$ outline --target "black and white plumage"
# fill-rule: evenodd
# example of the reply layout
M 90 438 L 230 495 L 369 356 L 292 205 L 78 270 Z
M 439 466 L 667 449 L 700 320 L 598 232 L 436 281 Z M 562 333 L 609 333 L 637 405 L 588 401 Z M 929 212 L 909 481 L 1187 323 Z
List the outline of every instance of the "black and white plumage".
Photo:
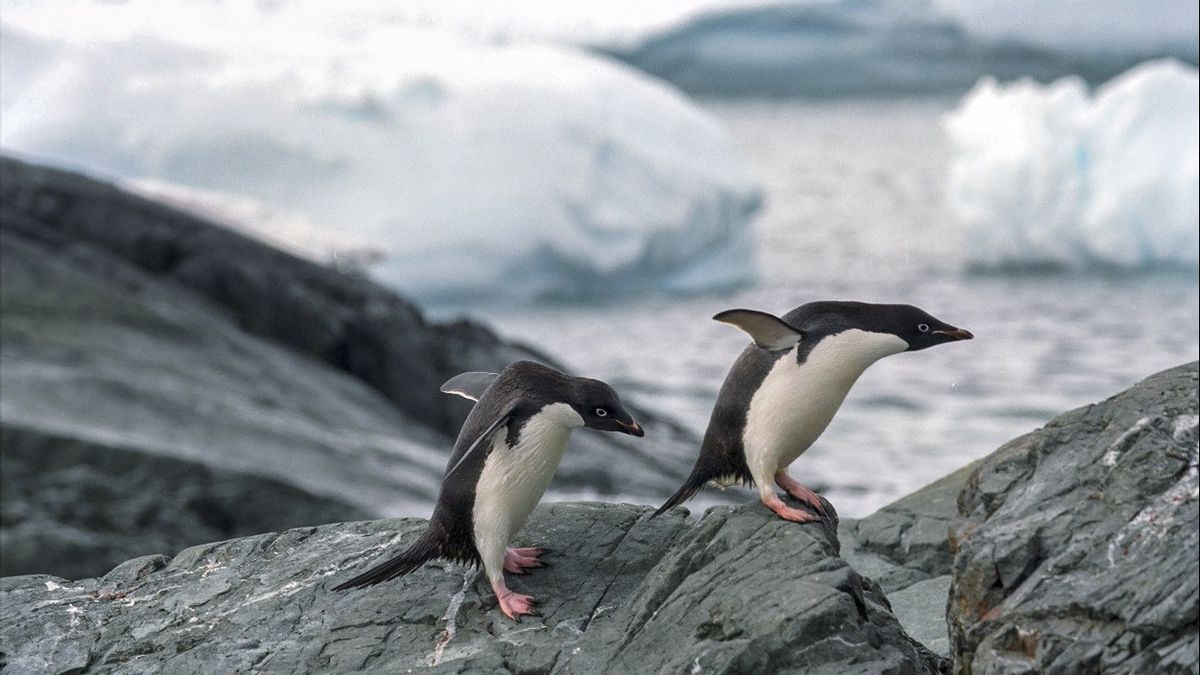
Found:
M 598 380 L 574 377 L 535 362 L 518 361 L 498 373 L 464 373 L 446 382 L 441 390 L 478 401 L 464 422 L 444 474 L 437 502 L 426 531 L 404 552 L 337 586 L 335 590 L 373 585 L 406 574 L 435 557 L 483 567 L 505 614 L 513 618 L 531 612 L 532 598 L 508 591 L 502 575 L 505 569 L 519 573 L 526 567 L 537 567 L 539 549 L 507 549 L 507 544 L 523 524 L 544 493 L 562 457 L 572 430 L 581 426 L 642 436 L 642 429 L 623 406 L 617 393 L 608 385 Z
M 816 518 L 812 514 L 786 506 L 774 492 L 774 482 L 801 501 L 823 512 L 818 496 L 788 476 L 786 468 L 813 444 L 834 416 L 853 384 L 867 367 L 883 357 L 974 337 L 970 333 L 941 321 L 911 305 L 871 304 L 858 302 L 824 301 L 805 304 L 780 317 L 752 310 L 736 309 L 717 314 L 714 319 L 732 324 L 749 334 L 753 341 L 734 363 L 722 386 L 692 472 L 678 491 L 656 512 L 655 516 L 689 499 L 707 483 L 758 485 L 763 503 L 785 519 L 805 522 Z

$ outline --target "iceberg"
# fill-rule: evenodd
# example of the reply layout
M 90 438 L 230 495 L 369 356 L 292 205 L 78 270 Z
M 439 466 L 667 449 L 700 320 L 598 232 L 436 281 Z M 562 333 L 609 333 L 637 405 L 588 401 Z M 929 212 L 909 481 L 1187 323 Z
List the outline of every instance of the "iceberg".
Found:
M 630 45 L 616 45 L 602 49 L 693 94 L 712 97 L 832 97 L 874 95 L 963 94 L 983 75 L 1009 80 L 1027 76 L 1044 81 L 1075 73 L 1094 83 L 1104 81 L 1149 58 L 1172 56 L 1195 64 L 1197 57 L 1196 2 L 1187 0 L 1102 0 L 1086 3 L 1060 3 L 1037 0 L 806 0 L 709 9 L 667 28 L 651 32 Z
M 2 147 L 6 152 L 92 171 L 237 221 L 260 236 L 321 260 L 349 261 L 424 302 L 474 302 L 499 297 L 514 301 L 538 297 L 601 298 L 648 291 L 689 293 L 725 289 L 750 283 L 754 274 L 752 220 L 760 195 L 721 124 L 672 88 L 626 66 L 570 46 L 491 39 L 387 18 L 374 6 L 362 13 L 326 11 L 321 3 L 184 3 L 167 12 L 160 3 L 134 1 L 117 5 L 79 4 L 71 35 L 58 35 L 62 22 L 33 5 L 6 12 Z
M 952 156 L 946 199 L 949 212 L 963 230 L 970 266 L 983 269 L 1023 268 L 1128 270 L 1155 267 L 1195 268 L 1200 258 L 1200 214 L 1198 168 L 1200 90 L 1196 69 L 1168 60 L 1144 63 L 1090 93 L 1079 78 L 1065 78 L 1046 86 L 1028 80 L 1002 85 L 991 79 L 982 80 L 945 119 Z

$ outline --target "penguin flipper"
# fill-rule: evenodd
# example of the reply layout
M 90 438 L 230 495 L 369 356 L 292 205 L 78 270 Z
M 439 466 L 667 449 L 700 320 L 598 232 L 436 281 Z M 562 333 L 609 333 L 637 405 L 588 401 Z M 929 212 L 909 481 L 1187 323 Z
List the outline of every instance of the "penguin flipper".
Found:
M 352 588 L 370 586 L 405 575 L 417 569 L 425 562 L 439 556 L 439 548 L 431 531 L 427 530 L 414 544 L 400 554 L 334 587 L 333 591 L 340 591 Z
M 506 424 L 512 418 L 513 410 L 511 406 L 501 414 L 485 429 L 476 437 L 472 443 L 466 450 L 445 473 L 443 477 L 443 482 L 447 479 L 476 451 L 481 447 L 487 445 L 487 442 L 498 429 Z
M 803 339 L 803 332 L 791 326 L 776 316 L 760 311 L 744 309 L 731 309 L 716 314 L 712 319 L 732 325 L 747 333 L 758 347 L 772 351 L 789 350 Z
M 457 395 L 477 402 L 483 394 L 499 376 L 497 373 L 475 371 L 463 373 L 448 380 L 441 386 L 440 392 Z

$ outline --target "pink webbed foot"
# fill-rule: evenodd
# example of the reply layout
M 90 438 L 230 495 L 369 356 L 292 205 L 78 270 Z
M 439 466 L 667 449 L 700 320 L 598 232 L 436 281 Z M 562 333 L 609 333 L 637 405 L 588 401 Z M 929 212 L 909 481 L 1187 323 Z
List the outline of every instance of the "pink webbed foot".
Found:
M 498 601 L 500 610 L 509 618 L 517 622 L 521 616 L 535 614 L 533 608 L 535 601 L 531 596 L 520 594 L 508 589 L 502 579 L 497 582 L 493 582 L 492 587 Z
M 823 515 L 828 515 L 824 505 L 819 496 L 819 495 L 793 479 L 786 472 L 780 471 L 775 476 L 776 483 L 792 497 L 812 507 L 819 513 Z
M 538 548 L 530 547 L 528 548 L 510 548 L 506 549 L 503 565 L 503 569 L 509 573 L 518 574 L 525 574 L 527 569 L 541 567 L 546 565 L 537 558 L 544 553 L 544 549 Z
M 820 517 L 806 511 L 789 507 L 777 496 L 772 495 L 768 498 L 763 499 L 764 505 L 780 517 L 791 522 L 803 523 L 817 521 Z

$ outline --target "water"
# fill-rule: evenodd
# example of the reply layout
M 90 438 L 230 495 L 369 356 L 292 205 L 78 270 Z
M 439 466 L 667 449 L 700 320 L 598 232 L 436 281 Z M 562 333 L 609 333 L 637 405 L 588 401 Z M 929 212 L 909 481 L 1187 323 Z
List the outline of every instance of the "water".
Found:
M 706 106 L 726 123 L 764 188 L 765 206 L 757 222 L 759 284 L 733 295 L 623 299 L 591 306 L 474 307 L 468 313 L 490 323 L 507 336 L 541 347 L 581 373 L 609 380 L 628 399 L 676 417 L 701 435 L 726 370 L 747 342 L 739 331 L 709 319 L 718 311 L 739 306 L 781 313 L 810 300 L 830 299 L 912 303 L 976 334 L 976 340 L 888 358 L 869 368 L 821 439 L 791 467 L 793 476 L 827 495 L 843 515 L 862 516 L 981 456 L 1065 410 L 1102 399 L 1155 372 L 1199 357 L 1200 330 L 1196 275 L 1163 273 L 1128 276 L 984 275 L 965 273 L 964 246 L 942 206 L 948 154 L 939 119 L 955 102 L 936 100 L 810 103 L 776 102 L 722 103 Z M 655 452 L 651 429 L 646 452 Z

